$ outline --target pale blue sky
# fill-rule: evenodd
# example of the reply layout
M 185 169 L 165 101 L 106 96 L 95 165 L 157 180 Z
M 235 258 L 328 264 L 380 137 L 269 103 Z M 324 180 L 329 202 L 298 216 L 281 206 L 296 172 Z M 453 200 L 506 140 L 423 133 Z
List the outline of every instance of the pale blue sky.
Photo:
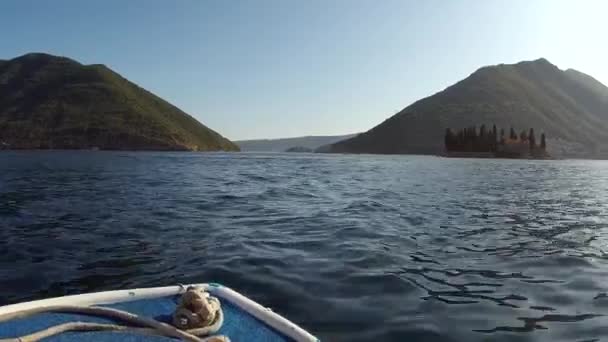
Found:
M 33 51 L 68 56 L 86 64 L 103 63 L 132 81 L 166 99 L 230 139 L 262 138 L 349 133 L 367 130 L 417 99 L 430 95 L 467 76 L 481 66 L 545 57 L 561 68 L 574 68 L 587 73 L 608 85 L 608 29 L 605 24 L 608 11 L 608 1 L 512 0 L 324 0 L 192 1 L 111 0 L 98 1 L 64 0 L 45 1 L 23 0 L 1 0 L 0 5 L 0 59 L 8 59 Z

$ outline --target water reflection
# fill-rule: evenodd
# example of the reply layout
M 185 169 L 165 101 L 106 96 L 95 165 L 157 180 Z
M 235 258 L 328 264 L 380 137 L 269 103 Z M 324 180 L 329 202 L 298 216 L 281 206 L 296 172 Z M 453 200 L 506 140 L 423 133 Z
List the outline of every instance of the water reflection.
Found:
M 0 163 L 0 304 L 77 292 L 207 281 L 222 282 L 243 292 L 330 341 L 488 341 L 595 341 L 608 336 L 606 247 L 608 232 L 608 175 L 605 162 L 581 161 L 464 160 L 408 156 L 267 155 L 245 154 L 31 152 L 1 152 Z

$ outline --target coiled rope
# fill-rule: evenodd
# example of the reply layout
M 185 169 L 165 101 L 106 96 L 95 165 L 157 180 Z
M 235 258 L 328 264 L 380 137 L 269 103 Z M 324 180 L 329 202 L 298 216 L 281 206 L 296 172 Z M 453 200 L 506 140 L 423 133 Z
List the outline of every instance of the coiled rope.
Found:
M 220 330 L 224 320 L 224 316 L 219 300 L 201 289 L 190 286 L 182 296 L 180 302 L 173 315 L 173 322 L 175 326 L 121 310 L 106 307 L 92 306 L 50 306 L 30 309 L 8 314 L 0 315 L 0 322 L 27 317 L 37 314 L 50 312 L 80 314 L 108 318 L 122 322 L 129 325 L 82 322 L 69 322 L 58 325 L 27 335 L 15 338 L 0 339 L 0 342 L 35 342 L 45 338 L 69 331 L 111 331 L 128 332 L 152 335 L 160 335 L 177 338 L 192 342 L 230 342 L 229 337 L 220 335 L 216 336 L 208 336 Z

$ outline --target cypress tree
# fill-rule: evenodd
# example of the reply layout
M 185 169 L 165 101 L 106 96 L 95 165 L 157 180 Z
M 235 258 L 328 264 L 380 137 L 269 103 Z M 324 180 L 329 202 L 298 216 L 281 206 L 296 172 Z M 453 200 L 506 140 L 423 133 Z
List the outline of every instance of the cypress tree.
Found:
M 532 151 L 536 146 L 536 144 L 534 131 L 533 127 L 532 129 L 531 127 L 528 135 L 530 150 Z
M 474 126 L 469 126 L 471 127 L 467 128 L 467 132 L 466 137 L 467 135 L 466 144 L 466 151 L 470 152 L 474 150 L 474 147 L 477 136 L 476 127 Z
M 492 152 L 496 150 L 497 140 L 497 129 L 495 123 L 492 128 L 492 132 L 490 142 Z
M 480 127 L 479 136 L 477 142 L 477 147 L 478 151 L 486 151 L 487 139 L 487 137 L 485 125 L 482 124 Z
M 544 150 L 546 149 L 546 145 L 545 134 L 543 133 L 542 132 L 541 137 L 540 148 Z
M 472 138 L 471 145 L 471 151 L 475 151 L 477 150 L 476 146 L 477 147 L 479 139 L 478 132 L 476 125 L 475 125 L 471 127 Z
M 457 143 L 458 147 L 457 148 L 458 150 L 462 150 L 462 147 L 464 143 L 464 133 L 463 129 L 459 129 L 456 135 L 457 135 L 456 140 L 457 138 Z
M 514 127 L 511 127 L 510 132 L 510 139 L 515 140 L 517 139 L 517 136 L 514 129 L 512 128 Z
M 454 149 L 454 135 L 450 128 L 448 128 L 446 129 L 445 138 L 445 147 L 447 151 L 450 151 Z
M 504 128 L 501 128 L 500 133 L 500 144 L 504 144 L 505 142 L 505 133 Z

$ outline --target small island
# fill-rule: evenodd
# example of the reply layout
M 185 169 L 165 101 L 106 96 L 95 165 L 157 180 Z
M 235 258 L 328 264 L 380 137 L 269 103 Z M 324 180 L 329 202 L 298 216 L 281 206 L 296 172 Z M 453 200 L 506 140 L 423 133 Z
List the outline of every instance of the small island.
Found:
M 314 152 L 313 149 L 301 146 L 294 146 L 296 147 L 292 147 L 285 150 L 285 152 L 291 152 L 306 153 L 310 153 Z
M 499 134 L 495 125 L 493 125 L 491 130 L 487 130 L 484 124 L 479 127 L 479 131 L 476 126 L 464 128 L 454 133 L 451 128 L 447 128 L 445 134 L 445 148 L 447 157 L 497 158 L 541 159 L 550 159 L 549 155 L 546 151 L 546 138 L 543 132 L 540 136 L 540 143 L 537 145 L 534 129 L 524 130 L 518 135 L 512 127 L 508 136 L 505 135 L 505 130 L 501 129 Z

